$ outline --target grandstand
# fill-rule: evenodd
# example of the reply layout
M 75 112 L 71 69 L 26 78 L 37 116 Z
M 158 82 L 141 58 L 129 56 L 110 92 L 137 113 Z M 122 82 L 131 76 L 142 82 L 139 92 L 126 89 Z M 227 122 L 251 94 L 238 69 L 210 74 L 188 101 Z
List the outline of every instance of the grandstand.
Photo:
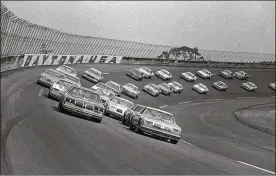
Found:
M 18 17 L 5 6 L 1 2 L 1 56 L 6 56 L 26 54 L 43 54 L 43 45 L 53 54 L 76 55 L 109 55 L 136 58 L 159 58 L 185 60 L 204 60 L 220 62 L 240 62 L 247 63 L 270 62 L 275 62 L 275 54 L 252 53 L 238 52 L 220 51 L 204 50 L 198 49 L 196 54 L 194 50 L 188 47 L 178 47 L 157 45 L 109 39 L 86 36 L 81 36 L 63 32 L 53 29 L 32 23 Z

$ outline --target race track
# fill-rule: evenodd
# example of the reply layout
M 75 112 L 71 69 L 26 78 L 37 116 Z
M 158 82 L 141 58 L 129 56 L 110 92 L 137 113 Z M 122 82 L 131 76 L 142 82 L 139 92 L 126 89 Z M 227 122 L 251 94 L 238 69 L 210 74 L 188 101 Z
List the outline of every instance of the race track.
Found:
M 1 141 L 2 145 L 1 152 L 1 174 L 75 174 L 79 175 L 86 174 L 92 175 L 97 174 L 146 174 L 150 175 L 165 174 L 175 175 L 184 174 L 205 174 L 220 175 L 225 174 L 244 175 L 271 174 L 275 172 L 275 136 L 250 128 L 236 121 L 232 114 L 238 108 L 251 105 L 275 102 L 275 92 L 268 87 L 268 83 L 275 81 L 275 70 L 243 69 L 251 75 L 250 80 L 258 86 L 257 92 L 247 92 L 240 87 L 242 81 L 236 79 L 226 80 L 217 75 L 211 80 L 205 80 L 198 78 L 196 82 L 201 82 L 209 87 L 210 91 L 207 95 L 200 95 L 192 90 L 193 83 L 188 83 L 179 77 L 181 72 L 190 71 L 194 73 L 201 68 L 166 67 L 172 73 L 173 79 L 181 83 L 185 89 L 182 93 L 169 96 L 160 95 L 156 98 L 142 92 L 138 99 L 134 100 L 123 95 L 121 96 L 134 102 L 159 108 L 174 113 L 177 123 L 182 129 L 182 140 L 176 145 L 131 132 L 118 121 L 106 116 L 100 124 L 65 114 L 60 113 L 57 109 L 58 102 L 47 98 L 48 89 L 35 84 L 38 76 L 48 68 L 37 68 L 16 72 L 1 79 Z M 130 65 L 103 65 L 95 65 L 100 70 L 109 74 L 105 76 L 105 81 L 112 80 L 122 85 L 129 82 L 133 83 L 141 89 L 147 84 L 151 82 L 158 84 L 164 82 L 155 76 L 152 80 L 145 80 L 138 82 L 126 76 L 124 72 L 136 66 Z M 211 87 L 212 83 L 218 80 L 222 80 L 230 87 L 226 92 L 220 92 Z M 79 73 L 79 77 L 84 70 L 88 69 L 91 65 L 75 65 L 73 66 Z M 81 82 L 84 87 L 90 87 L 95 84 L 81 78 Z M 220 68 L 209 69 L 214 73 L 218 75 Z M 162 68 L 159 66 L 149 67 L 155 71 Z

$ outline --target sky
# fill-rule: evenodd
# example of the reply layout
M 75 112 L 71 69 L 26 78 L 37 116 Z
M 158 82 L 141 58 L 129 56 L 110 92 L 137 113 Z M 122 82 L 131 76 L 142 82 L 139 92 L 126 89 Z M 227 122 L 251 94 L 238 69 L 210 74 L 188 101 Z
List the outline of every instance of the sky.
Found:
M 273 1 L 202 1 L 98 1 L 3 1 L 1 2 L 18 16 L 31 22 L 59 30 L 65 32 L 81 35 L 132 41 L 153 44 L 171 46 L 180 46 L 197 47 L 200 49 L 230 51 L 262 53 L 275 53 L 275 2 Z

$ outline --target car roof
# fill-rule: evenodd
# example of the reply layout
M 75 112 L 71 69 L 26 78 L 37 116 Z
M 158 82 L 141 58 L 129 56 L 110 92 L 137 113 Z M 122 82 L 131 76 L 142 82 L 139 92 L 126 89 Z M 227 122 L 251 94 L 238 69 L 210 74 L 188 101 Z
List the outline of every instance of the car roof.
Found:
M 90 68 L 87 70 L 91 70 L 90 69 L 95 71 L 102 72 L 94 68 Z
M 135 103 L 126 99 L 116 96 L 115 96 L 111 99 L 115 98 L 123 100 L 131 103 L 135 104 Z
M 73 69 L 73 68 L 66 65 L 62 65 L 59 67 L 64 67 L 74 70 L 76 69 Z
M 155 108 L 146 106 L 147 109 L 150 109 L 162 112 L 173 116 L 173 114 L 166 111 L 164 111 L 160 109 Z

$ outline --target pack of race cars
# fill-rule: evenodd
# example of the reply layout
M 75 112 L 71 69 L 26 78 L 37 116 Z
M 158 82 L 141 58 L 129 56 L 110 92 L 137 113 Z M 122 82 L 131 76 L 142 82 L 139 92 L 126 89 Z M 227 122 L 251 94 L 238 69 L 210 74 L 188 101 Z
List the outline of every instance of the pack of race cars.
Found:
M 55 69 L 48 69 L 39 76 L 37 83 L 49 87 L 48 97 L 59 101 L 58 109 L 62 112 L 71 113 L 86 117 L 99 123 L 102 121 L 104 115 L 116 118 L 122 121 L 122 124 L 129 126 L 129 129 L 141 134 L 146 133 L 162 139 L 166 139 L 175 144 L 180 140 L 181 128 L 177 125 L 173 115 L 171 113 L 158 109 L 136 104 L 130 101 L 120 97 L 121 93 L 136 99 L 140 96 L 140 90 L 136 85 L 129 83 L 122 86 L 114 81 L 110 81 L 103 83 L 104 77 L 102 72 L 94 68 L 90 68 L 82 73 L 83 78 L 96 84 L 90 88 L 86 88 L 81 86 L 80 80 L 77 76 L 77 72 L 73 68 L 63 65 Z M 179 83 L 175 81 L 168 83 L 162 83 L 158 85 L 151 83 L 144 86 L 143 91 L 153 96 L 158 96 L 159 94 L 170 95 L 173 93 L 179 93 L 183 91 L 183 86 Z M 162 69 L 154 73 L 153 71 L 146 67 L 130 69 L 126 74 L 130 77 L 136 80 L 150 79 L 156 76 L 163 80 L 169 80 L 172 78 L 172 74 L 166 70 Z M 223 70 L 218 74 L 227 79 L 231 79 L 235 77 L 239 79 L 246 79 L 250 76 L 243 71 L 233 73 L 228 70 Z M 193 85 L 192 89 L 201 94 L 207 93 L 209 91 L 208 87 L 200 83 Z M 179 76 L 186 81 L 193 82 L 198 78 L 191 72 L 185 72 Z M 205 79 L 210 79 L 214 74 L 204 68 L 203 70 L 198 70 L 197 75 Z M 229 87 L 222 81 L 216 81 L 212 86 L 217 89 L 223 91 Z M 257 86 L 250 82 L 246 82 L 241 85 L 246 90 L 253 91 L 257 89 Z M 275 90 L 275 83 L 270 83 L 269 87 Z

